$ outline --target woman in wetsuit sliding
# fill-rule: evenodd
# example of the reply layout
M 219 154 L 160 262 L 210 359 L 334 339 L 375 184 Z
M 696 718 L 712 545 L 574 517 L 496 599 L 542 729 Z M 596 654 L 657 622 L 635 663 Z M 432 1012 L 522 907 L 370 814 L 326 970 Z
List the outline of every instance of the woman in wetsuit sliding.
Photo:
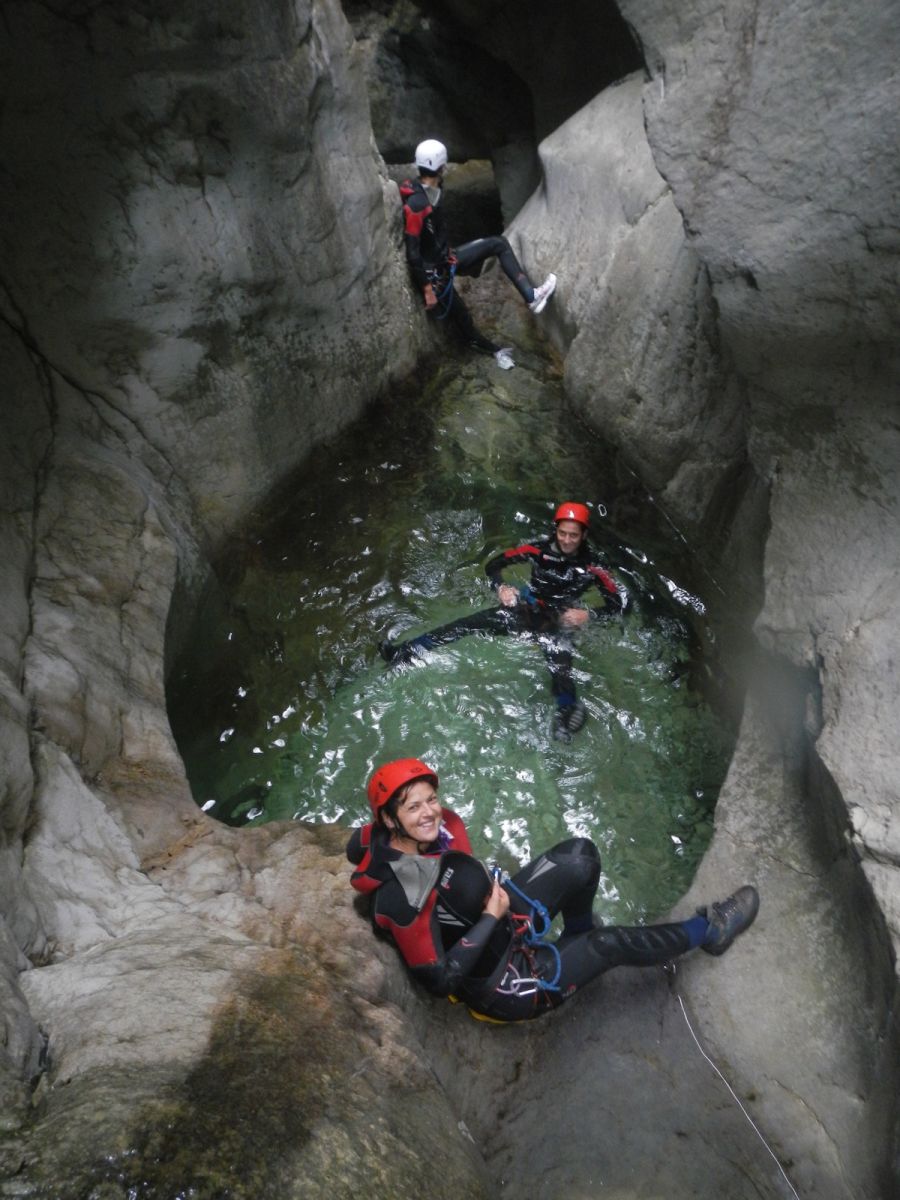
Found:
M 467 831 L 459 816 L 439 803 L 437 773 L 420 759 L 406 758 L 384 764 L 374 772 L 366 789 L 374 820 L 352 833 L 346 851 L 353 865 L 352 887 L 372 896 L 374 925 L 391 936 L 415 978 L 436 996 L 457 996 L 476 1013 L 501 1021 L 529 1020 L 558 1006 L 580 988 L 616 965 L 656 966 L 696 948 L 720 956 L 754 920 L 760 903 L 756 889 L 748 885 L 686 921 L 638 927 L 595 927 L 592 905 L 601 873 L 600 853 L 588 838 L 572 838 L 558 844 L 501 883 L 472 854 Z M 555 943 L 544 938 L 549 921 L 560 913 L 564 929 Z

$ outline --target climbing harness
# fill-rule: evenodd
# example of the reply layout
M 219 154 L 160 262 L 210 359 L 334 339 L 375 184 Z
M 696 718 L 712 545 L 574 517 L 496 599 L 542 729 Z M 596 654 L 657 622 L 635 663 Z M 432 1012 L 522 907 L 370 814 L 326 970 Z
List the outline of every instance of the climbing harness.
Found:
M 793 1196 L 800 1200 L 799 1194 L 791 1182 L 781 1163 L 736 1093 L 720 1069 L 706 1052 L 692 1026 L 682 997 L 676 986 L 676 966 L 673 959 L 664 965 L 664 971 L 668 979 L 670 991 L 677 1000 L 689 1032 L 701 1055 L 721 1080 L 769 1154 L 775 1162 Z
M 546 603 L 536 595 L 530 585 L 525 585 L 520 588 L 520 599 L 530 608 L 536 611 L 546 609 Z
M 446 283 L 440 293 L 436 293 L 437 303 L 443 310 L 436 314 L 436 320 L 443 320 L 448 316 L 451 308 L 454 294 L 454 277 L 458 266 L 455 261 L 450 263 Z M 443 272 L 436 270 L 431 270 L 426 273 L 435 290 L 442 280 Z
M 560 992 L 559 981 L 561 974 L 561 959 L 557 946 L 546 939 L 552 924 L 552 918 L 546 908 L 540 901 L 527 896 L 508 876 L 503 880 L 504 886 L 527 904 L 531 910 L 531 915 L 510 913 L 519 943 L 532 972 L 532 977 L 523 976 L 510 964 L 502 986 L 496 990 L 502 994 L 529 994 L 533 992 Z M 553 978 L 547 981 L 538 974 L 536 950 L 543 947 L 550 951 L 556 964 Z M 500 881 L 503 875 L 499 868 L 494 868 L 495 877 Z
M 509 917 L 514 927 L 514 936 L 530 970 L 530 974 L 522 974 L 512 962 L 508 962 L 500 985 L 494 989 L 493 994 L 517 996 L 537 995 L 549 1001 L 549 992 L 560 992 L 561 960 L 558 948 L 546 939 L 553 921 L 545 906 L 522 891 L 498 865 L 490 869 L 492 877 L 525 902 L 531 910 L 531 915 L 509 912 Z M 542 947 L 550 950 L 555 962 L 555 971 L 552 979 L 546 980 L 540 975 L 536 951 Z M 492 1017 L 467 1005 L 469 1015 L 477 1020 L 494 1024 L 506 1025 L 518 1023 L 528 1018 L 512 1019 Z M 451 995 L 447 997 L 452 1004 L 461 1002 L 458 997 Z

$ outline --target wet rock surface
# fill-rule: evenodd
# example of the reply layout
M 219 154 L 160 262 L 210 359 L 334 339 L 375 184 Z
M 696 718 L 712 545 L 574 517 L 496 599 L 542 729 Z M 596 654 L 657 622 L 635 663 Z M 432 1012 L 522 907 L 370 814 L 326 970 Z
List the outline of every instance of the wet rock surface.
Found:
M 0 449 L 2 836 L 2 1195 L 121 1196 L 158 1163 L 153 1196 L 195 1183 L 201 1194 L 370 1195 L 621 1195 L 785 1196 L 786 1182 L 686 1036 L 681 1011 L 655 973 L 618 972 L 541 1025 L 497 1030 L 417 994 L 350 902 L 338 833 L 289 826 L 239 833 L 214 826 L 195 810 L 166 722 L 162 671 L 172 589 L 198 586 L 205 547 L 432 339 L 406 291 L 393 188 L 373 152 L 359 57 L 337 4 L 280 8 L 260 26 L 244 7 L 228 6 L 214 29 L 200 7 L 60 12 L 25 4 L 7 15 L 1 347 L 10 404 Z M 574 409 L 602 426 L 695 538 L 710 528 L 711 555 L 733 612 L 757 617 L 755 645 L 731 639 L 748 691 L 742 735 L 717 815 L 717 836 L 680 914 L 750 878 L 764 895 L 758 925 L 720 963 L 695 954 L 678 974 L 691 1018 L 804 1195 L 885 1200 L 896 1188 L 897 739 L 897 436 L 890 343 L 896 239 L 889 212 L 897 156 L 889 134 L 897 31 L 888 5 L 859 13 L 833 4 L 622 5 L 642 42 L 649 80 L 630 79 L 542 133 L 543 185 L 511 230 L 531 271 L 558 270 L 561 285 L 543 324 L 564 352 Z M 481 294 L 512 341 L 527 342 L 530 317 L 493 296 L 488 278 Z M 33 1093 L 45 1031 L 50 1067 Z
M 274 824 L 247 837 L 194 815 L 183 836 L 108 891 L 120 906 L 86 947 L 24 977 L 23 987 L 32 1009 L 52 1019 L 52 1084 L 40 1100 L 27 1140 L 18 1144 L 23 1193 L 75 1198 L 90 1194 L 163 1196 L 185 1191 L 204 1196 L 282 1194 L 288 1196 L 349 1195 L 370 1187 L 376 1195 L 416 1196 L 422 1167 L 412 1134 L 433 1127 L 441 1129 L 441 1175 L 430 1182 L 436 1196 L 488 1195 L 481 1157 L 462 1131 L 399 1009 L 383 1001 L 384 949 L 373 945 L 370 928 L 352 909 L 342 853 L 344 831 Z M 102 846 L 104 822 L 84 819 L 85 847 L 113 864 L 120 858 Z M 41 837 L 51 839 L 48 820 Z

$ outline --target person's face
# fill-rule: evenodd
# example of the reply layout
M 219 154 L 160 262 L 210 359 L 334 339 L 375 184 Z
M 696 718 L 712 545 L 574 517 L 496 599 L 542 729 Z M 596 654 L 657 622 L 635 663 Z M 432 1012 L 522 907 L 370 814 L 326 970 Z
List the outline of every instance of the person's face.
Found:
M 404 800 L 397 810 L 397 819 L 406 835 L 421 843 L 432 842 L 437 838 L 441 824 L 441 805 L 433 785 L 428 780 L 418 780 L 411 785 Z
M 576 553 L 584 538 L 585 532 L 583 528 L 578 522 L 570 520 L 562 520 L 556 524 L 556 541 L 563 554 L 569 556 Z

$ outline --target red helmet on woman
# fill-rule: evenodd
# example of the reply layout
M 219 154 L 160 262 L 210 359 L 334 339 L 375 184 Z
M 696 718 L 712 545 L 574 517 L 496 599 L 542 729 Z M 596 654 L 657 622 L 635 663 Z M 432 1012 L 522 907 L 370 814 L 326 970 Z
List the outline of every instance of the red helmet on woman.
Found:
M 557 523 L 563 520 L 571 520 L 581 524 L 586 530 L 590 522 L 590 514 L 586 505 L 574 502 L 564 502 L 557 508 L 554 518 L 554 522 Z
M 400 788 L 416 780 L 428 779 L 436 789 L 439 782 L 437 773 L 423 761 L 413 758 L 405 758 L 392 761 L 377 768 L 370 778 L 367 788 L 367 798 L 373 813 L 377 820 L 380 811 Z

